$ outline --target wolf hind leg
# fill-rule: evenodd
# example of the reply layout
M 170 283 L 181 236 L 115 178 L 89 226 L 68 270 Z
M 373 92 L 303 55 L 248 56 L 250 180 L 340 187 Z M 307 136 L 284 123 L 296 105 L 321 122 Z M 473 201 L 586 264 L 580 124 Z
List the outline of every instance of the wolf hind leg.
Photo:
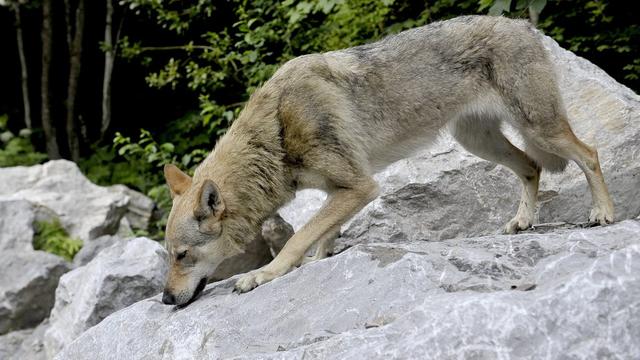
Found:
M 529 130 L 534 132 L 533 136 L 527 136 L 531 139 L 536 142 L 536 146 L 547 152 L 575 162 L 584 173 L 588 183 L 592 197 L 593 207 L 588 218 L 590 222 L 602 225 L 614 222 L 614 206 L 608 191 L 600 165 L 597 150 L 587 145 L 577 138 L 571 129 L 567 121 L 563 116 L 559 116 L 555 122 L 547 122 L 544 128 L 533 129 Z
M 565 159 L 574 161 L 585 174 L 592 194 L 593 207 L 588 220 L 600 224 L 613 223 L 614 208 L 599 163 L 597 151 L 584 143 L 577 138 L 570 127 L 565 109 L 562 103 L 560 92 L 550 63 L 546 62 L 528 64 L 519 74 L 518 78 L 508 83 L 502 82 L 508 88 L 502 93 L 503 99 L 510 107 L 515 123 L 527 141 L 531 141 L 535 147 L 546 153 Z
M 460 117 L 451 123 L 450 129 L 453 136 L 467 151 L 479 157 L 505 166 L 515 173 L 520 179 L 522 183 L 522 191 L 519 205 L 516 215 L 503 228 L 503 233 L 512 234 L 530 227 L 534 220 L 540 174 L 540 169 L 534 160 L 521 150 L 514 146 L 503 134 L 500 129 L 500 122 L 497 116 L 470 114 Z
M 340 233 L 340 227 L 336 226 L 320 238 L 317 242 L 317 246 L 315 252 L 313 256 L 306 256 L 302 261 L 302 265 L 315 261 L 324 259 L 332 255 L 334 250 L 335 241 Z

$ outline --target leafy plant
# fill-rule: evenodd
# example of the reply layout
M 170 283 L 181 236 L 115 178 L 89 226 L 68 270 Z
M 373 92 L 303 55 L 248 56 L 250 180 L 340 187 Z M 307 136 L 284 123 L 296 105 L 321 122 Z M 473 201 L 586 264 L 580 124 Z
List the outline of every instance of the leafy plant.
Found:
M 35 250 L 42 250 L 62 257 L 69 261 L 71 261 L 81 248 L 83 243 L 80 239 L 71 238 L 57 219 L 50 221 L 39 221 L 34 224 L 36 229 L 33 241 L 33 246 Z

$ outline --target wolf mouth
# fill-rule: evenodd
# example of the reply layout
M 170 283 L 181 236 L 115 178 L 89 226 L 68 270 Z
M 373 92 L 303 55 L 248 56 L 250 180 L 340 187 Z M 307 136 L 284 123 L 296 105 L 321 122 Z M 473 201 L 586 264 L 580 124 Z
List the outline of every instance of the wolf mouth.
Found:
M 196 300 L 202 292 L 205 287 L 207 283 L 207 278 L 202 278 L 199 282 L 191 298 L 184 304 L 178 306 L 179 308 L 183 308 L 187 306 Z

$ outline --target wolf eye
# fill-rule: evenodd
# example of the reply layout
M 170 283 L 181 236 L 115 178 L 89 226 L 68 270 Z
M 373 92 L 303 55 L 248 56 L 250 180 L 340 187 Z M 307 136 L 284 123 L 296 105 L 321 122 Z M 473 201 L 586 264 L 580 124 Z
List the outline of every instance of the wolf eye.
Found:
M 183 251 L 179 253 L 178 254 L 176 258 L 178 260 L 184 259 L 186 255 L 187 251 L 185 251 L 187 250 Z

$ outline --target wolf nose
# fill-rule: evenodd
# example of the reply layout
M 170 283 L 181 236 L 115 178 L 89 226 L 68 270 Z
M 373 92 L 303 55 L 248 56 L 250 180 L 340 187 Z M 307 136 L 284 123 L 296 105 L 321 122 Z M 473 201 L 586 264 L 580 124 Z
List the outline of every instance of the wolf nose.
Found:
M 163 303 L 169 305 L 173 305 L 176 303 L 176 299 L 174 295 L 166 291 L 165 290 L 163 294 L 162 301 Z

